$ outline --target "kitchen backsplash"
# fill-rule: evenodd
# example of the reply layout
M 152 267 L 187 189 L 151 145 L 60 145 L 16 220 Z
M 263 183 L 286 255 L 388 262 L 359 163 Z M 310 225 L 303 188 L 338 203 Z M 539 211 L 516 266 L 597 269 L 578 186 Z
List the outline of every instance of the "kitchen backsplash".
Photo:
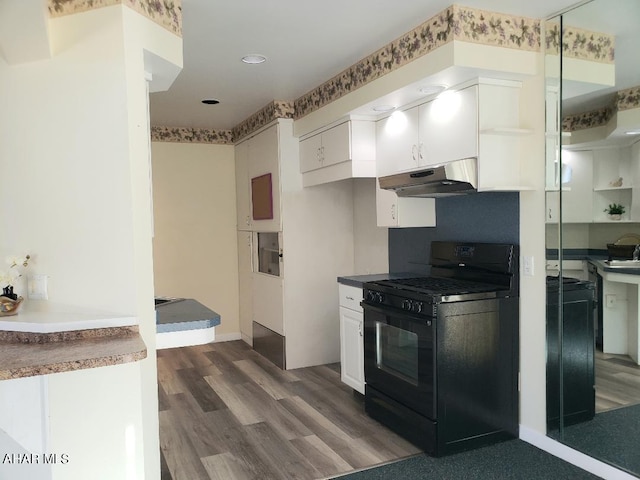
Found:
M 405 272 L 428 273 L 429 267 L 430 245 L 433 240 L 445 240 L 519 244 L 519 192 L 482 193 L 438 198 L 436 204 L 437 228 L 409 228 L 389 229 L 389 272 Z

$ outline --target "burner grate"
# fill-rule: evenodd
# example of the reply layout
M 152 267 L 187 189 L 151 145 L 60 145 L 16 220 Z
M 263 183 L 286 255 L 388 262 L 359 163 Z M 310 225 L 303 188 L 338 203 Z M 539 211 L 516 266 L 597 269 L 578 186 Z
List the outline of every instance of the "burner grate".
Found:
M 471 293 L 476 293 L 494 291 L 500 289 L 494 285 L 440 277 L 419 277 L 413 278 L 387 281 L 387 285 L 392 287 L 411 290 L 427 294 L 446 295 L 457 295 Z

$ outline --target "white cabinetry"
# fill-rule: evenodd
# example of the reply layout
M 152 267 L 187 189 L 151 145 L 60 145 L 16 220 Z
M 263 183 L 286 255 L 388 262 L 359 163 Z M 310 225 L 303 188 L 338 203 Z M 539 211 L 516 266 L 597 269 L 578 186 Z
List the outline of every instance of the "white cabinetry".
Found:
M 405 227 L 428 227 L 436 225 L 435 198 L 398 197 L 395 192 L 381 189 L 376 184 L 376 203 L 377 227 L 384 227 L 396 228 Z
M 434 100 L 420 106 L 420 135 L 423 153 L 421 164 L 427 166 L 436 165 L 465 158 L 478 156 L 478 86 L 473 86 L 460 90 L 446 92 Z
M 376 122 L 377 177 L 415 169 L 421 165 L 423 152 L 419 125 L 420 117 L 419 106 L 404 110 L 398 110 L 388 117 Z
M 252 237 L 253 233 L 248 231 L 237 231 L 238 251 L 239 296 L 239 322 L 241 337 L 247 343 L 252 344 L 252 325 L 253 319 L 252 296 L 253 291 L 252 282 L 253 269 L 252 254 Z
M 612 147 L 593 151 L 593 222 L 607 222 L 611 221 L 604 210 L 611 204 L 616 203 L 625 206 L 625 211 L 621 221 L 638 221 L 640 215 L 632 207 L 633 198 L 632 197 L 633 189 L 637 180 L 637 164 L 632 161 L 631 147 Z M 613 186 L 617 181 L 621 181 L 621 185 Z
M 625 206 L 625 213 L 620 220 L 615 223 L 640 221 L 640 208 L 634 208 L 634 192 L 639 181 L 637 167 L 632 160 L 632 148 L 614 146 L 592 150 L 574 150 L 562 149 L 562 167 L 565 178 L 561 194 L 557 187 L 546 193 L 546 223 L 556 223 L 560 221 L 559 207 L 562 202 L 562 223 L 605 223 L 612 222 L 605 211 L 609 204 L 616 203 Z M 623 184 L 614 186 L 619 180 Z
M 470 157 L 478 157 L 478 191 L 500 190 L 507 191 L 523 189 L 519 160 L 523 155 L 523 136 L 530 134 L 530 130 L 520 128 L 520 82 L 480 79 L 475 84 L 447 91 L 435 99 L 394 114 L 377 122 L 378 177 L 408 171 Z
M 341 381 L 364 395 L 364 354 L 363 331 L 363 311 L 360 303 L 363 297 L 363 288 L 339 284 L 340 326 Z
M 254 136 L 238 144 L 235 149 L 236 179 L 237 228 L 240 230 L 279 231 L 281 227 L 280 181 L 278 139 L 278 125 L 273 125 Z M 269 174 L 271 186 L 269 195 L 264 195 L 259 198 L 255 198 L 252 189 L 252 180 Z M 264 219 L 255 219 L 253 213 L 253 202 L 271 202 L 272 218 Z
M 236 146 L 237 161 L 247 157 L 246 183 L 256 176 L 271 173 L 274 180 L 272 186 L 274 213 L 278 212 L 278 221 L 252 220 L 247 230 L 240 221 L 238 234 L 240 306 L 239 311 L 242 338 L 258 351 L 268 355 L 272 352 L 271 360 L 289 369 L 338 362 L 340 357 L 340 334 L 338 306 L 335 300 L 335 278 L 354 270 L 353 209 L 344 206 L 353 204 L 353 187 L 350 182 L 336 182 L 309 189 L 303 188 L 299 164 L 300 141 L 293 135 L 293 119 L 279 119 Z M 272 241 L 277 231 L 278 244 L 275 250 Z M 247 195 L 246 191 L 239 187 L 238 194 Z M 264 252 L 262 259 L 258 258 L 258 251 Z M 243 172 L 243 167 L 239 164 L 238 171 Z
M 300 142 L 300 171 L 303 175 L 303 186 L 309 186 L 332 182 L 349 178 L 363 178 L 375 176 L 376 155 L 375 132 L 375 122 L 358 120 L 348 120 L 332 127 L 304 138 Z
M 566 180 L 562 185 L 562 223 L 590 223 L 594 217 L 591 207 L 593 199 L 593 153 L 589 151 L 563 151 L 562 159 Z M 557 188 L 546 192 L 547 209 L 546 216 L 547 223 L 556 223 L 560 221 L 560 192 Z M 570 170 L 570 175 L 566 174 Z
M 236 182 L 237 226 L 237 230 L 251 230 L 252 223 L 251 220 L 251 208 L 250 187 L 248 167 L 249 161 L 249 140 L 238 144 L 235 148 L 235 164 Z

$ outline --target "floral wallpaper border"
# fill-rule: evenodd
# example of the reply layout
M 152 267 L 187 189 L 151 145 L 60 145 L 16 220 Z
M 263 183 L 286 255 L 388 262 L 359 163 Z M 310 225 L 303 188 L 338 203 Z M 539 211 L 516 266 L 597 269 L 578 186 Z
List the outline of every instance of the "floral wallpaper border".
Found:
M 616 100 L 617 111 L 622 111 L 626 110 L 640 107 L 640 86 L 636 86 L 628 89 L 623 90 L 618 92 Z
M 608 106 L 602 108 L 586 112 L 570 115 L 563 118 L 562 125 L 562 132 L 571 132 L 579 130 L 587 129 L 605 125 L 609 122 L 615 113 L 615 108 Z
M 611 105 L 599 109 L 567 116 L 563 118 L 562 127 L 562 131 L 569 132 L 606 125 L 611 119 L 616 112 L 632 109 L 640 108 L 640 86 L 618 91 Z
M 194 143 L 220 144 L 223 145 L 232 145 L 234 141 L 232 130 L 215 130 L 196 128 L 173 127 L 159 126 L 151 126 L 151 140 L 161 142 Z
M 456 5 L 452 5 L 404 35 L 355 64 L 321 85 L 295 100 L 295 118 L 300 118 L 312 112 L 362 86 L 454 40 L 539 52 L 541 43 L 540 20 L 485 11 Z
M 615 36 L 604 33 L 585 30 L 570 26 L 565 26 L 563 34 L 563 55 L 572 58 L 610 64 L 613 64 L 615 60 Z M 559 44 L 560 40 L 559 23 L 553 22 L 546 23 L 545 46 L 547 54 L 559 55 Z
M 248 135 L 274 120 L 278 118 L 294 118 L 294 106 L 292 102 L 284 101 L 274 100 L 233 128 L 233 138 L 235 142 Z
M 68 0 L 48 0 L 48 10 L 51 17 L 58 17 L 73 14 L 104 7 L 121 4 L 129 7 L 170 31 L 178 36 L 182 36 L 182 11 L 181 0 Z

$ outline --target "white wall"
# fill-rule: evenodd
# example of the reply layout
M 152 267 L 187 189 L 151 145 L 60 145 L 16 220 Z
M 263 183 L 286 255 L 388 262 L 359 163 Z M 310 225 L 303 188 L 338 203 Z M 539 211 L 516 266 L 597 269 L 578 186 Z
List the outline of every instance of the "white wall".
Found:
M 354 274 L 384 273 L 388 272 L 388 227 L 377 227 L 376 206 L 376 178 L 353 179 L 354 221 Z
M 117 367 L 106 367 L 50 376 L 47 389 L 50 417 L 48 452 L 67 453 L 76 460 L 53 468 L 53 478 L 68 480 L 92 478 L 140 478 L 159 478 L 159 456 L 152 258 L 147 99 L 143 48 L 162 56 L 168 52 L 175 64 L 181 63 L 181 39 L 126 7 L 114 6 L 49 20 L 53 53 L 52 59 L 9 66 L 0 58 L 0 132 L 0 170 L 5 173 L 0 191 L 0 255 L 27 250 L 34 256 L 29 272 L 50 275 L 49 298 L 54 302 L 84 306 L 138 318 L 149 356 L 146 360 Z M 11 383 L 0 382 L 0 395 L 13 394 Z M 100 436 L 105 439 L 97 448 L 94 440 Z
M 523 82 L 520 107 L 521 127 L 534 129 L 533 135 L 526 137 L 521 159 L 522 176 L 535 187 L 535 191 L 525 191 L 520 194 L 520 256 L 531 256 L 534 260 L 534 276 L 524 276 L 521 268 L 520 304 L 520 423 L 527 428 L 544 435 L 546 431 L 546 352 L 545 317 L 546 313 L 545 268 L 545 174 L 544 96 L 543 54 L 539 54 L 537 60 L 537 70 L 539 74 Z
M 152 142 L 154 214 L 154 273 L 155 295 L 162 296 L 193 298 L 221 315 L 221 325 L 216 328 L 216 337 L 229 334 L 239 334 L 238 305 L 238 287 L 234 147 L 229 145 Z

